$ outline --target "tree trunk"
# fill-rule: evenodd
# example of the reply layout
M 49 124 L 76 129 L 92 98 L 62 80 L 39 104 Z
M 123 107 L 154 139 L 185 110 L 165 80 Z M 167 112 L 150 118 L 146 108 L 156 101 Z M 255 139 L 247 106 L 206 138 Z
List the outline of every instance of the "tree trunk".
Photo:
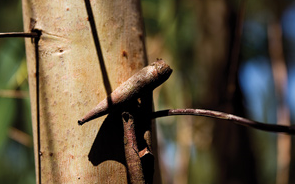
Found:
M 34 43 L 27 37 L 26 46 L 30 91 L 34 137 L 37 183 L 128 183 L 124 153 L 122 121 L 121 114 L 116 112 L 92 121 L 79 127 L 77 121 L 102 100 L 113 90 L 137 71 L 147 64 L 144 42 L 144 37 L 140 7 L 140 2 L 135 0 L 123 1 L 116 0 L 112 1 L 92 0 L 91 5 L 94 17 L 88 15 L 86 9 L 85 2 L 80 0 L 63 1 L 55 0 L 23 0 L 24 31 L 29 33 L 32 29 L 39 30 L 42 34 L 36 48 Z M 98 59 L 99 55 L 95 41 L 95 33 L 89 22 L 94 19 L 102 50 L 104 61 Z M 150 132 L 150 121 L 147 126 L 143 126 L 146 144 L 150 146 L 151 139 Z M 146 104 L 142 102 L 147 109 L 151 110 L 151 96 Z
M 239 53 L 241 28 L 245 6 L 245 1 L 241 1 L 239 5 L 240 8 L 236 13 L 230 5 L 228 1 L 222 0 L 213 1 L 208 0 L 204 1 L 198 1 L 199 12 L 199 19 L 201 23 L 201 41 L 200 46 L 197 50 L 199 54 L 198 67 L 207 72 L 202 76 L 203 84 L 200 95 L 200 101 L 206 109 L 213 109 L 242 116 L 244 116 L 244 110 L 242 104 L 242 97 L 237 80 L 237 74 L 239 63 Z M 257 183 L 256 168 L 254 154 L 251 148 L 251 141 L 249 131 L 243 127 L 233 126 L 229 124 L 224 124 L 214 123 L 215 127 L 213 145 L 214 143 L 216 154 L 216 159 L 218 163 L 218 173 L 217 180 L 219 184 L 232 183 Z

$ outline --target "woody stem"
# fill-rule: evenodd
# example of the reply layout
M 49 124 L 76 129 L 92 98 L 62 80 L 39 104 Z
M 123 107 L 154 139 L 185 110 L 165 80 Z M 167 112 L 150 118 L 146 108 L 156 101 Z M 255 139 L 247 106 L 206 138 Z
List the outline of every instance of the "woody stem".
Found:
M 154 112 L 152 113 L 151 117 L 153 118 L 157 118 L 166 116 L 181 115 L 187 115 L 202 116 L 214 118 L 219 119 L 227 120 L 240 125 L 249 127 L 265 131 L 274 132 L 280 132 L 290 134 L 295 134 L 295 127 L 293 126 L 289 126 L 270 124 L 262 123 L 254 121 L 234 115 L 216 111 L 201 109 L 167 109 L 169 110 L 165 110 Z

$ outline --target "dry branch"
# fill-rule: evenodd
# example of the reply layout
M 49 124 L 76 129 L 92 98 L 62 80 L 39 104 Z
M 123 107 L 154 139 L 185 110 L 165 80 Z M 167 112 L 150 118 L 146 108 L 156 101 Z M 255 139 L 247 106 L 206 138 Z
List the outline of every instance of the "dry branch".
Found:
M 176 115 L 187 115 L 202 116 L 220 119 L 231 121 L 235 123 L 240 125 L 271 132 L 281 132 L 289 134 L 295 134 L 295 127 L 293 126 L 287 126 L 270 124 L 262 123 L 254 121 L 234 115 L 221 112 L 208 110 L 200 109 L 172 109 L 168 110 L 165 110 L 154 112 L 151 117 L 154 118 Z
M 124 134 L 124 144 L 125 154 L 128 172 L 129 179 L 131 184 L 140 183 L 145 183 L 140 157 L 139 152 L 137 145 L 136 135 L 135 134 L 134 119 L 132 115 L 126 112 L 125 111 L 122 115 Z
M 110 109 L 126 102 L 139 96 L 139 95 L 148 91 L 151 91 L 160 85 L 168 79 L 172 72 L 172 69 L 162 60 L 158 60 L 158 61 L 151 64 L 151 65 L 144 68 L 135 74 L 131 77 L 125 82 L 113 91 L 110 96 L 102 101 L 93 109 L 85 116 L 80 120 L 78 122 L 79 125 L 83 125 L 84 123 L 109 113 Z M 254 121 L 234 115 L 221 112 L 201 109 L 172 109 L 170 110 L 165 110 L 159 111 L 152 113 L 151 117 L 156 118 L 165 116 L 180 115 L 188 115 L 203 116 L 226 120 L 228 120 L 240 125 L 271 132 L 281 132 L 291 134 L 295 134 L 295 127 L 291 126 L 277 125 L 262 123 Z
M 39 37 L 38 33 L 34 32 L 29 33 L 21 32 L 8 32 L 6 33 L 0 33 L 0 38 L 11 37 L 24 37 L 35 38 Z
M 111 95 L 102 101 L 93 109 L 85 116 L 80 120 L 78 122 L 79 125 L 83 125 L 86 122 L 109 113 L 110 107 L 114 107 L 127 101 L 131 99 L 135 98 L 139 96 L 139 94 L 150 92 L 168 79 L 172 72 L 172 70 L 163 60 L 159 60 L 154 62 L 150 65 L 144 68 L 135 74 L 117 88 L 111 93 Z

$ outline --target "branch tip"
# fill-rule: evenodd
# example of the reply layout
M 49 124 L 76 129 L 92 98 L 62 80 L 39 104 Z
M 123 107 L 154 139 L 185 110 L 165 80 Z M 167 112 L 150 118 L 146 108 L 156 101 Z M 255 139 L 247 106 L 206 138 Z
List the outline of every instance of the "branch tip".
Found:
M 84 121 L 83 119 L 79 120 L 78 121 L 78 125 L 82 126 L 85 122 Z
M 154 112 L 152 113 L 151 118 L 156 118 L 168 116 L 179 115 L 187 115 L 202 116 L 209 117 L 217 119 L 227 120 L 240 125 L 249 127 L 265 131 L 279 133 L 284 133 L 292 135 L 295 135 L 295 125 L 289 126 L 282 125 L 278 125 L 263 123 L 254 121 L 234 115 L 216 111 L 201 109 L 168 109 L 170 110 L 165 110 Z
M 22 32 L 7 32 L 5 33 L 0 33 L 0 38 L 13 37 L 23 37 L 36 38 L 40 36 L 37 32 L 28 32 L 30 33 Z
M 130 118 L 130 114 L 126 112 L 123 112 L 122 114 L 122 118 L 124 122 L 128 122 L 128 121 Z

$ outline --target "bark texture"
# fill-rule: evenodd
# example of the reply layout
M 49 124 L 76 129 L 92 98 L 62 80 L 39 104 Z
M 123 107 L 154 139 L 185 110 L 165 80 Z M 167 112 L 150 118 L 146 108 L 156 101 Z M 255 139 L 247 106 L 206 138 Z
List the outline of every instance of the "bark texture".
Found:
M 82 127 L 77 124 L 78 120 L 107 96 L 104 79 L 108 79 L 111 85 L 107 88 L 114 89 L 147 64 L 143 36 L 143 28 L 139 1 L 134 0 L 122 1 L 118 0 L 110 1 L 96 0 L 90 1 L 105 63 L 105 72 L 102 72 L 95 46 L 84 1 L 80 0 L 23 0 L 23 6 L 24 28 L 25 32 L 30 32 L 32 28 L 41 31 L 42 34 L 38 43 L 38 52 L 36 56 L 34 43 L 30 38 L 26 38 L 26 45 L 32 114 L 34 137 L 37 183 L 127 183 L 127 179 L 124 154 L 123 134 L 121 114 L 110 114 L 107 118 L 103 117 Z M 36 59 L 38 63 L 39 74 L 36 75 Z M 36 84 L 36 76 L 39 77 L 39 85 Z M 37 112 L 37 103 L 39 103 L 39 116 Z M 39 101 L 35 96 L 39 92 Z M 40 119 L 40 125 L 37 124 Z

